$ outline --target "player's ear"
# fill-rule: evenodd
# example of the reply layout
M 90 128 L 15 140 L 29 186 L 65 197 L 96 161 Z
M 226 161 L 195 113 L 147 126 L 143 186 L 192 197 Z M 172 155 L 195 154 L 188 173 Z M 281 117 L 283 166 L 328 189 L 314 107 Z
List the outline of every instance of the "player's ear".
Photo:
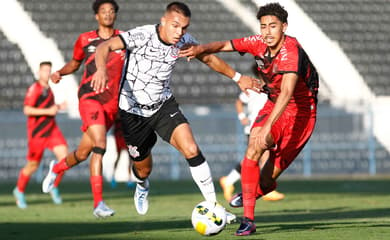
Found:
M 95 18 L 97 22 L 98 20 L 98 14 L 95 14 Z
M 283 33 L 285 33 L 287 29 L 288 25 L 287 23 L 283 23 L 283 28 L 282 29 Z
M 164 16 L 162 17 L 161 17 L 160 21 L 162 26 L 164 26 L 166 22 L 166 18 Z

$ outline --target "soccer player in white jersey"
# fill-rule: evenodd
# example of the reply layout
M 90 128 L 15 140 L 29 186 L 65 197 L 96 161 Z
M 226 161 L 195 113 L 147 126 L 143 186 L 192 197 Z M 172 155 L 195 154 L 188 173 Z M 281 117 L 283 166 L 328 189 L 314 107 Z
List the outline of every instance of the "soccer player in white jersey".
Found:
M 191 174 L 206 201 L 216 202 L 216 195 L 209 166 L 196 143 L 189 124 L 179 107 L 170 89 L 171 74 L 177 60 L 180 48 L 198 43 L 187 31 L 190 23 L 191 12 L 186 4 L 179 2 L 168 3 L 165 13 L 161 18 L 160 24 L 140 26 L 123 33 L 98 46 L 95 58 L 97 69 L 92 81 L 92 85 L 96 91 L 104 91 L 108 80 L 106 66 L 108 52 L 123 49 L 127 49 L 127 56 L 124 66 L 124 71 L 120 85 L 119 108 L 125 140 L 131 157 L 134 163 L 130 173 L 132 180 L 137 183 L 134 199 L 136 209 L 139 214 L 146 214 L 148 207 L 149 176 L 152 170 L 152 158 L 151 149 L 155 145 L 158 135 L 173 146 L 185 157 L 188 162 Z M 248 76 L 242 76 L 234 71 L 229 65 L 214 55 L 205 54 L 197 58 L 216 71 L 221 73 L 228 68 L 226 76 L 237 81 L 240 88 L 245 91 L 250 88 L 260 88 L 258 80 Z

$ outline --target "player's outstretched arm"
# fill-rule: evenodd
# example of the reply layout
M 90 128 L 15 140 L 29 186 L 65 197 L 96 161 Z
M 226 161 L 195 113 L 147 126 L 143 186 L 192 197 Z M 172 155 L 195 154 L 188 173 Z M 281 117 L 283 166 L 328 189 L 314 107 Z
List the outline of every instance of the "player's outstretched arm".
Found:
M 57 105 L 55 104 L 53 104 L 53 105 L 47 108 L 38 108 L 27 105 L 24 105 L 23 111 L 26 116 L 55 116 L 57 113 L 59 109 Z
M 53 83 L 57 83 L 61 80 L 62 76 L 67 75 L 73 73 L 78 70 L 81 64 L 81 61 L 80 61 L 73 59 L 68 62 L 59 70 L 53 73 L 52 73 L 50 77 Z
M 123 41 L 118 36 L 111 39 L 100 44 L 99 45 L 96 50 L 95 59 L 96 66 L 97 70 L 92 78 L 91 83 L 91 87 L 97 92 L 103 92 L 107 87 L 108 78 L 106 70 L 106 64 L 108 56 L 110 51 L 114 51 L 119 49 L 123 49 L 125 47 Z
M 196 55 L 198 59 L 207 65 L 212 69 L 217 72 L 222 74 L 234 80 L 239 86 L 241 90 L 247 93 L 247 89 L 251 89 L 257 92 L 260 92 L 261 88 L 260 84 L 260 80 L 247 76 L 242 75 L 237 72 L 228 64 L 223 60 L 215 55 L 203 53 L 203 54 Z
M 223 52 L 234 51 L 230 41 L 220 41 L 218 42 L 211 42 L 207 44 L 197 45 L 193 45 L 180 50 L 179 55 L 179 57 L 187 57 L 188 61 L 196 57 L 201 54 L 206 53 L 212 53 Z

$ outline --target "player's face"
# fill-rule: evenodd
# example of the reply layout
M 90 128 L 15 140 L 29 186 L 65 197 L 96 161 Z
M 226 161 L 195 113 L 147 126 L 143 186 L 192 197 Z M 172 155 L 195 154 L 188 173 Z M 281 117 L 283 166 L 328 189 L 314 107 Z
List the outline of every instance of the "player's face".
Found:
M 261 35 L 262 35 L 264 39 L 266 44 L 272 49 L 280 50 L 279 49 L 283 43 L 284 37 L 284 33 L 287 27 L 287 23 L 282 23 L 276 16 L 269 15 L 261 17 L 260 21 L 260 25 Z
M 39 78 L 42 80 L 49 81 L 50 73 L 51 75 L 51 66 L 49 65 L 45 64 L 41 66 L 40 65 L 39 74 Z
M 101 5 L 100 5 L 99 9 L 96 15 L 95 14 L 96 20 L 97 20 L 99 25 L 106 27 L 113 27 L 116 17 L 115 9 L 113 5 L 110 3 L 105 3 Z
M 167 13 L 161 18 L 161 23 L 159 31 L 160 31 L 160 36 L 164 42 L 171 44 L 175 44 L 178 43 L 182 36 L 186 33 L 190 23 L 190 18 L 183 15 L 174 11 Z

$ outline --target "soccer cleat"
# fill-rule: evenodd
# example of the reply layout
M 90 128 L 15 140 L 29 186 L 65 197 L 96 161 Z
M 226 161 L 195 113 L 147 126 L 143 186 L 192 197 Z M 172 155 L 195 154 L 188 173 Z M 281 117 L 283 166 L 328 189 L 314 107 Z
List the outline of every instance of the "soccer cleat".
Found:
M 226 223 L 229 224 L 235 223 L 237 219 L 236 215 L 230 212 L 225 209 L 226 215 Z
M 58 205 L 62 204 L 62 199 L 60 195 L 59 191 L 57 187 L 54 187 L 50 192 L 50 193 L 53 203 Z
M 16 186 L 13 191 L 13 194 L 15 198 L 17 207 L 21 209 L 25 209 L 27 208 L 27 204 L 26 202 L 24 193 L 19 191 Z
M 98 218 L 103 218 L 107 217 L 112 216 L 115 214 L 115 211 L 108 207 L 104 202 L 105 201 L 100 201 L 96 207 L 93 212 L 94 216 Z
M 141 215 L 145 215 L 147 213 L 148 209 L 148 201 L 147 197 L 148 197 L 149 188 L 145 188 L 143 187 L 138 183 L 137 183 L 135 192 L 134 197 L 134 201 L 137 212 Z M 148 181 L 147 179 L 146 181 Z
M 234 185 L 230 184 L 226 184 L 226 176 L 224 176 L 219 179 L 219 182 L 224 194 L 224 199 L 225 197 L 226 201 L 230 201 L 232 197 L 234 190 Z
M 284 199 L 284 194 L 277 192 L 279 191 L 273 190 L 275 191 L 270 192 L 262 197 L 263 200 L 266 201 L 278 201 Z
M 256 232 L 256 227 L 254 221 L 251 220 L 245 217 L 242 220 L 240 225 L 238 229 L 235 234 L 237 236 L 246 236 Z
M 231 199 L 229 203 L 230 206 L 235 208 L 242 207 L 243 207 L 243 204 L 242 193 L 238 193 L 234 195 Z
M 50 163 L 49 171 L 47 175 L 43 181 L 42 186 L 42 190 L 44 193 L 48 193 L 53 189 L 55 180 L 56 180 L 57 174 L 52 171 L 53 168 L 56 162 L 55 160 L 52 160 Z

